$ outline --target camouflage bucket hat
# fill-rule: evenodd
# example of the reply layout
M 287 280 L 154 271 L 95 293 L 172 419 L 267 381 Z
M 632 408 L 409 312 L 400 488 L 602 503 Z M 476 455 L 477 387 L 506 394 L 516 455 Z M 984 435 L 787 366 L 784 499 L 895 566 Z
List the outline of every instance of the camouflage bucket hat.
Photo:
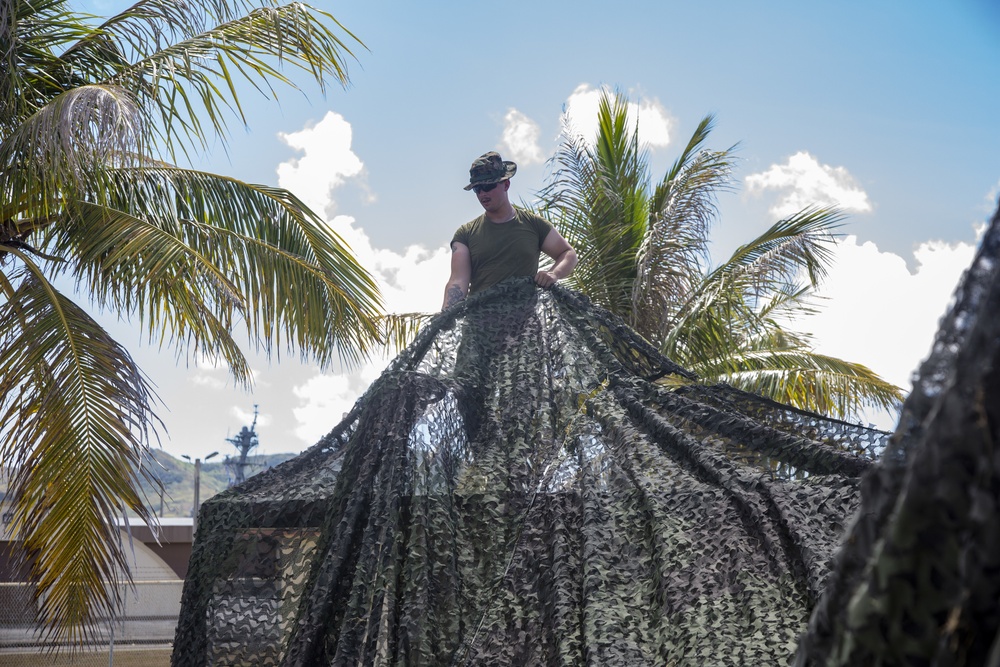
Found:
M 510 178 L 516 173 L 517 165 L 511 161 L 504 161 L 498 153 L 490 151 L 477 158 L 472 164 L 470 171 L 470 183 L 463 188 L 470 191 L 474 186 L 501 182 Z

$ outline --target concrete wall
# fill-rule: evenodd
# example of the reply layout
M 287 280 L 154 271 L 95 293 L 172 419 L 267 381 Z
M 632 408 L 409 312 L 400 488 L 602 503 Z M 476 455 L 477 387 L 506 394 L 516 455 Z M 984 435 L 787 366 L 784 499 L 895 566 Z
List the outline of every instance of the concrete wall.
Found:
M 134 587 L 117 581 L 107 584 L 117 586 L 124 602 L 123 615 L 112 623 L 106 620 L 93 624 L 86 633 L 96 644 L 118 642 L 164 643 L 172 641 L 180 607 L 181 594 L 192 546 L 191 519 L 164 519 L 157 533 L 136 519 L 122 525 L 122 538 L 128 554 Z M 28 565 L 19 558 L 17 542 L 10 540 L 4 525 L 0 532 L 0 605 L 0 651 L 22 647 L 48 648 L 38 624 L 34 585 L 28 582 Z
M 161 518 L 157 534 L 144 523 L 134 518 L 127 523 L 121 523 L 123 531 L 123 543 L 129 548 L 129 534 L 133 546 L 139 553 L 140 560 L 132 572 L 143 571 L 147 568 L 159 571 L 164 563 L 172 574 L 151 576 L 146 578 L 178 578 L 183 579 L 186 575 L 193 542 L 192 523 L 191 518 Z M 17 553 L 17 543 L 10 539 L 6 524 L 0 530 L 0 582 L 13 582 L 28 580 L 29 563 L 20 563 Z

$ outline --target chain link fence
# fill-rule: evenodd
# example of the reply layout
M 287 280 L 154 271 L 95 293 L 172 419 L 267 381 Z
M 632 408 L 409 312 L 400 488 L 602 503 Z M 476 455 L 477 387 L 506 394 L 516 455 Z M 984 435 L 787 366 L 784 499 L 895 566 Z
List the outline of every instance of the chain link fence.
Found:
M 121 617 L 97 621 L 88 631 L 89 643 L 83 646 L 71 646 L 57 643 L 49 637 L 39 625 L 33 584 L 22 582 L 0 583 L 0 667 L 8 665 L 22 667 L 71 665 L 81 667 L 127 667 L 131 666 L 152 667 L 168 666 L 173 638 L 179 612 L 183 580 L 150 578 L 163 575 L 161 571 L 144 572 L 140 570 L 133 573 L 135 584 L 117 582 L 109 585 L 119 586 L 124 604 Z

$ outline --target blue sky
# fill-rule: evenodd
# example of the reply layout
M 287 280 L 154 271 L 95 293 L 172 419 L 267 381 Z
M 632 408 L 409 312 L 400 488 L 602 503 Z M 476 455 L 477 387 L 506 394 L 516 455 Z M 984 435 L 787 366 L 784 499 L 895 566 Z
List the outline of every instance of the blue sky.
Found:
M 536 2 L 472 3 L 355 0 L 318 3 L 366 44 L 356 49 L 349 89 L 331 88 L 325 97 L 308 85 L 304 95 L 281 88 L 276 102 L 247 93 L 248 129 L 234 119 L 226 152 L 220 143 L 195 166 L 250 181 L 287 186 L 322 211 L 382 284 L 390 310 L 436 310 L 447 275 L 447 243 L 456 227 L 481 212 L 474 196 L 462 190 L 472 158 L 492 148 L 520 164 L 511 192 L 529 202 L 546 181 L 545 161 L 556 147 L 565 112 L 584 133 L 601 87 L 620 90 L 634 102 L 641 135 L 648 143 L 653 175 L 662 175 L 703 116 L 716 114 L 711 147 L 740 146 L 739 191 L 722 196 L 712 250 L 718 261 L 798 204 L 840 204 L 849 214 L 835 267 L 824 289 L 824 313 L 799 326 L 814 334 L 818 350 L 866 364 L 907 389 L 909 374 L 925 355 L 958 276 L 971 259 L 978 229 L 994 210 L 1000 186 L 1000 6 L 993 0 L 861 2 Z M 177 455 L 227 451 L 225 437 L 238 431 L 259 403 L 262 451 L 301 451 L 329 430 L 385 364 L 384 359 L 338 374 L 296 362 L 256 359 L 257 385 L 251 394 L 227 386 L 225 368 L 177 365 L 173 355 L 143 345 L 136 354 L 166 403 L 164 448 Z M 96 14 L 123 8 L 119 0 L 95 0 L 77 5 Z M 122 327 L 122 341 L 133 345 L 132 332 Z

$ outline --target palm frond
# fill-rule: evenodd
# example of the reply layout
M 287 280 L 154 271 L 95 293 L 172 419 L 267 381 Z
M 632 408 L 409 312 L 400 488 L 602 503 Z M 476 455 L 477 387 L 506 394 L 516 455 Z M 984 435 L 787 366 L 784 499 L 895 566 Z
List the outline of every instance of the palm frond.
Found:
M 802 345 L 802 341 L 793 337 L 785 340 L 766 342 L 758 341 L 756 349 L 742 349 L 720 358 L 706 360 L 696 370 L 707 380 L 725 382 L 743 390 L 763 395 L 775 400 L 803 409 L 844 419 L 858 419 L 865 408 L 873 408 L 891 410 L 897 408 L 904 396 L 900 388 L 884 380 L 864 365 L 817 353 Z
M 701 292 L 702 299 L 692 303 L 690 307 L 672 320 L 672 325 L 660 343 L 660 351 L 678 363 L 699 373 L 695 368 L 705 360 L 730 354 L 732 350 L 739 348 L 748 331 L 752 331 L 766 323 L 758 322 L 755 314 L 738 299 L 733 299 L 731 294 L 723 292 L 716 294 Z
M 2 250 L 17 257 L 25 268 L 13 273 L 18 285 L 3 277 L 7 299 L 0 309 L 0 331 L 4 332 L 0 355 L 0 456 L 14 473 L 9 483 L 13 508 L 13 528 L 27 552 L 35 555 L 32 577 L 38 581 L 41 618 L 52 632 L 75 642 L 91 631 L 84 622 L 97 616 L 113 615 L 120 605 L 118 588 L 104 583 L 128 573 L 127 558 L 115 520 L 129 511 L 152 523 L 154 519 L 136 490 L 141 480 L 157 485 L 145 464 L 155 396 L 129 355 L 83 310 L 57 291 L 27 255 L 8 245 Z
M 717 198 L 719 193 L 733 190 L 732 172 L 735 164 L 736 145 L 721 151 L 711 151 L 703 147 L 715 125 L 715 118 L 710 113 L 701 120 L 682 152 L 655 188 L 651 202 L 651 214 L 653 221 L 681 234 L 695 255 L 706 258 L 710 230 L 717 215 Z
M 770 330 L 769 319 L 781 316 L 790 319 L 813 310 L 810 300 L 813 295 L 812 290 L 825 273 L 825 267 L 832 259 L 833 230 L 839 223 L 842 214 L 833 209 L 808 209 L 799 214 L 778 222 L 754 240 L 738 248 L 728 260 L 702 277 L 673 307 L 668 318 L 663 319 L 662 346 L 665 352 L 678 346 L 678 336 L 690 336 L 690 330 L 705 326 L 705 322 L 720 318 L 740 325 L 743 335 L 754 336 L 756 332 Z M 804 269 L 810 278 L 810 283 L 804 286 L 797 283 Z
M 577 252 L 580 261 L 567 283 L 581 290 L 602 306 L 627 318 L 630 310 L 631 287 L 635 277 L 635 256 L 648 224 L 648 178 L 645 156 L 634 128 L 629 122 L 627 102 L 622 96 L 606 94 L 600 100 L 597 135 L 592 139 L 579 136 L 564 118 L 563 141 L 550 163 L 554 168 L 552 178 L 540 195 L 546 207 L 546 213 L 554 217 L 557 226 Z
M 68 8 L 66 0 L 8 0 L 0 4 L 0 57 L 3 63 L 3 74 L 0 78 L 0 128 L 4 137 L 19 124 L 22 118 L 35 112 L 56 95 L 74 85 L 85 82 L 59 57 L 58 52 L 65 44 L 85 37 L 89 31 Z
M 728 274 L 741 277 L 757 293 L 767 292 L 772 286 L 787 284 L 795 279 L 802 270 L 806 271 L 811 285 L 816 286 L 826 276 L 826 270 L 833 258 L 833 245 L 836 239 L 835 232 L 840 226 L 845 215 L 837 208 L 810 207 L 777 222 L 762 234 L 750 242 L 739 247 L 728 260 L 713 271 L 713 275 Z
M 74 267 L 78 279 L 85 281 L 99 304 L 137 315 L 151 335 L 187 344 L 193 352 L 223 352 L 236 369 L 246 363 L 227 333 L 238 319 L 246 324 L 254 346 L 269 354 L 294 349 L 325 367 L 335 358 L 354 364 L 381 340 L 375 316 L 381 309 L 380 295 L 370 275 L 355 261 L 346 244 L 297 198 L 282 189 L 250 184 L 204 172 L 162 166 L 111 171 L 101 184 L 102 204 L 75 203 L 66 224 L 52 227 L 48 246 L 54 254 L 77 257 Z
M 144 447 L 151 429 L 153 395 L 127 354 L 83 311 L 51 286 L 50 278 L 64 272 L 89 288 L 95 303 L 139 318 L 151 337 L 184 353 L 224 356 L 237 379 L 249 380 L 249 369 L 232 333 L 246 325 L 252 345 L 269 353 L 287 347 L 326 365 L 333 356 L 355 362 L 390 331 L 405 335 L 402 322 L 382 330 L 378 289 L 340 238 L 300 201 L 284 190 L 252 185 L 156 162 L 155 156 L 190 152 L 224 134 L 227 118 L 243 118 L 240 95 L 247 83 L 272 96 L 272 84 L 298 88 L 290 72 L 305 72 L 324 90 L 328 83 L 346 84 L 350 48 L 361 43 L 328 14 L 299 3 L 280 5 L 273 0 L 141 0 L 103 23 L 73 10 L 68 0 L 11 0 L 0 4 L 0 326 L 0 457 L 12 469 L 16 527 L 27 548 L 35 553 L 44 617 L 61 636 L 79 639 L 87 621 L 114 616 L 120 609 L 119 587 L 106 587 L 103 581 L 129 574 L 113 519 L 128 510 L 150 520 L 140 497 Z
M 20 2 L 0 15 L 0 35 L 10 39 L 0 47 L 10 64 L 11 77 L 3 77 L 0 122 L 5 135 L 14 130 L 26 115 L 36 112 L 67 91 L 88 84 L 121 91 L 137 99 L 148 126 L 155 130 L 159 144 L 172 156 L 208 146 L 212 136 L 226 136 L 227 118 L 233 115 L 246 123 L 237 85 L 244 80 L 271 98 L 276 95 L 275 82 L 299 91 L 299 85 L 284 71 L 288 67 L 308 73 L 324 93 L 330 80 L 347 86 L 347 63 L 354 58 L 351 48 L 365 46 L 330 14 L 298 2 L 282 5 L 269 0 L 256 8 L 248 1 L 201 0 L 191 3 L 172 0 L 143 0 L 98 26 L 88 23 L 83 15 L 68 11 L 66 2 L 55 0 Z
M 816 314 L 820 311 L 816 305 L 817 298 L 814 289 L 811 285 L 798 285 L 789 284 L 776 289 L 764 298 L 757 300 L 758 309 L 757 314 L 761 319 L 772 322 L 781 322 L 786 325 L 799 316 Z
M 669 332 L 679 304 L 694 290 L 708 261 L 709 232 L 718 213 L 716 202 L 718 193 L 731 189 L 735 147 L 722 151 L 709 151 L 701 148 L 714 126 L 714 117 L 708 115 L 700 122 L 684 151 L 654 190 L 651 201 L 649 228 L 638 251 L 636 277 L 632 292 L 636 325 L 650 340 L 661 341 Z
M 120 88 L 98 85 L 84 85 L 60 94 L 43 107 L 26 118 L 0 142 L 0 190 L 3 196 L 3 211 L 6 216 L 46 217 L 60 209 L 62 198 L 87 190 L 103 169 L 135 164 L 144 148 L 144 137 L 149 133 L 144 116 L 132 95 Z
M 414 313 L 395 313 L 383 315 L 376 318 L 382 333 L 382 339 L 390 349 L 398 352 L 413 342 L 422 327 L 437 315 L 437 313 Z
M 119 85 L 135 91 L 158 117 L 161 142 L 171 151 L 178 148 L 186 154 L 191 146 L 207 147 L 210 135 L 226 135 L 227 117 L 233 112 L 246 123 L 236 85 L 241 80 L 248 82 L 269 97 L 276 96 L 273 81 L 298 91 L 298 85 L 282 71 L 285 66 L 309 73 L 324 93 L 330 79 L 346 86 L 348 60 L 354 57 L 348 42 L 364 47 L 362 43 L 328 13 L 298 2 L 282 5 L 270 2 L 243 16 L 226 13 L 226 21 L 196 34 L 188 33 L 199 24 L 187 16 L 177 18 L 172 10 L 173 0 L 147 0 L 104 25 L 103 34 L 113 39 L 121 50 L 142 56 L 104 79 L 104 83 Z M 166 33 L 183 35 L 183 39 L 169 44 L 162 44 Z M 339 36 L 329 25 L 333 25 L 344 34 Z

